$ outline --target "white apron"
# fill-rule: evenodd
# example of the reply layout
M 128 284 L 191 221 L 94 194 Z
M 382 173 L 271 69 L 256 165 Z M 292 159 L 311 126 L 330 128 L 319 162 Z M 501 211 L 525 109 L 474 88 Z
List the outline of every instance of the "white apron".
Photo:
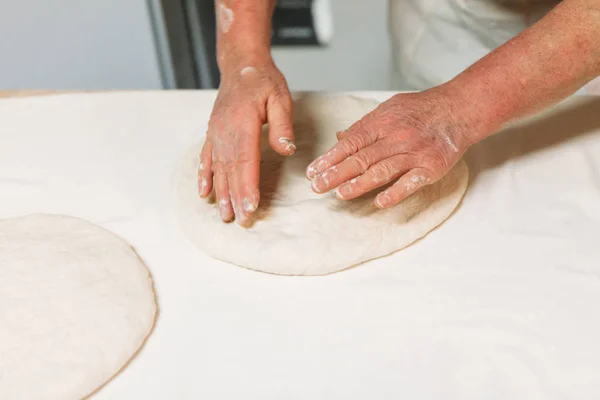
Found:
M 394 88 L 398 90 L 422 90 L 438 85 L 451 79 L 485 55 L 518 34 L 541 18 L 560 1 L 554 0 L 390 0 L 389 22 L 394 62 Z M 600 80 L 595 79 L 578 93 L 600 94 Z

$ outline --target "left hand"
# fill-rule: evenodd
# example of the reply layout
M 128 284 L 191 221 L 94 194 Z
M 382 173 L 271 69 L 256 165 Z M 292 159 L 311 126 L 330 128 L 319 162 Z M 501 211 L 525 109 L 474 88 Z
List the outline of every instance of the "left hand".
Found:
M 376 196 L 375 205 L 380 208 L 387 208 L 395 205 L 418 190 L 439 180 L 457 163 L 471 143 L 469 136 L 474 127 L 466 106 L 446 93 L 445 88 L 437 87 L 421 93 L 398 94 L 379 106 L 345 131 L 338 133 L 338 142 L 333 148 L 310 164 L 306 172 L 315 193 L 324 193 L 336 188 L 336 196 L 342 200 L 353 199 L 395 180 L 394 184 Z

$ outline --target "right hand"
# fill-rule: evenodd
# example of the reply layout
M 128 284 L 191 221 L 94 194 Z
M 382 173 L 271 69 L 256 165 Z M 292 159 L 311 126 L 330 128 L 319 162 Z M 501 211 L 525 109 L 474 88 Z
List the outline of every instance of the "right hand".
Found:
M 200 157 L 200 166 L 198 174 L 198 184 L 201 197 L 208 197 L 214 188 L 222 221 L 228 222 L 234 219 L 244 226 L 258 206 L 260 195 L 259 190 L 260 138 L 263 124 L 269 123 L 269 142 L 274 151 L 282 155 L 292 155 L 295 151 L 292 123 L 292 99 L 284 77 L 272 61 L 261 65 L 253 64 L 222 74 L 218 95 L 210 119 L 206 139 Z

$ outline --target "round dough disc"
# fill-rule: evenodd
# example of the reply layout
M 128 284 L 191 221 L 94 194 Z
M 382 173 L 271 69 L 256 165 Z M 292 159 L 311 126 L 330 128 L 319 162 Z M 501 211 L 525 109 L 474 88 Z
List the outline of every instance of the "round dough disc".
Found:
M 111 232 L 80 219 L 65 216 L 36 214 L 12 219 L 0 220 L 0 399 L 80 399 L 95 391 L 119 371 L 138 350 L 152 329 L 156 308 L 155 299 L 148 270 L 132 248 L 123 240 Z
M 294 127 L 297 149 L 294 155 L 286 158 L 278 155 L 268 148 L 267 140 L 261 140 L 261 200 L 253 225 L 247 229 L 232 223 L 226 224 L 221 221 L 213 198 L 208 201 L 199 198 L 197 178 L 201 144 L 193 148 L 187 155 L 182 172 L 179 191 L 179 212 L 184 229 L 194 244 L 212 257 L 254 270 L 283 275 L 322 275 L 342 270 L 365 261 L 386 255 L 405 247 L 422 237 L 449 217 L 460 201 L 467 187 L 468 169 L 462 160 L 440 181 L 419 191 L 396 207 L 384 210 L 377 209 L 372 203 L 378 190 L 351 201 L 339 201 L 332 193 L 321 195 L 313 193 L 304 171 L 312 160 L 327 151 L 337 142 L 336 133 L 347 128 L 377 106 L 378 102 L 345 95 L 308 94 L 296 101 L 294 109 Z

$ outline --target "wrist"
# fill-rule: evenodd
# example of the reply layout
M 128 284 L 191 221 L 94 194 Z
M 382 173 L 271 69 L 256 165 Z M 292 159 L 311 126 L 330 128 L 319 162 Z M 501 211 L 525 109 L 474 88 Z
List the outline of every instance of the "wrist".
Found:
M 222 75 L 226 76 L 232 73 L 237 73 L 247 67 L 252 67 L 258 69 L 274 66 L 274 62 L 271 56 L 269 49 L 249 49 L 229 48 L 219 52 L 218 61 L 219 69 Z
M 501 113 L 496 112 L 493 103 L 493 97 L 480 82 L 471 82 L 459 76 L 435 88 L 440 90 L 448 100 L 451 108 L 456 115 L 460 115 L 460 123 L 463 127 L 463 133 L 470 144 L 476 143 L 491 135 L 503 127 L 509 120 Z

